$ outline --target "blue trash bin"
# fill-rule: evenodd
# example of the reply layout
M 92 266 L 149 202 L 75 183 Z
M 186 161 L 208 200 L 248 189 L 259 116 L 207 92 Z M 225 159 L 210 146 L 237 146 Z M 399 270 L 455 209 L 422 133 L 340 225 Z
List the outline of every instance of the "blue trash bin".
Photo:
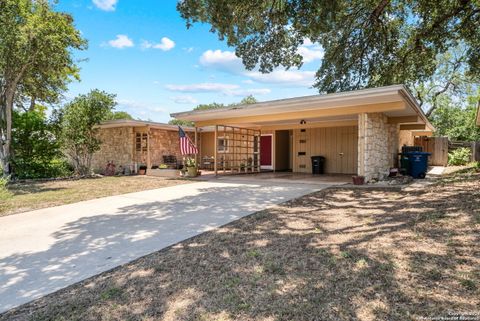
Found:
M 424 152 L 420 152 L 416 151 L 414 152 L 410 152 L 406 153 L 407 158 L 408 156 L 409 162 L 409 167 L 408 174 L 415 178 L 425 178 L 428 168 L 428 158 L 431 154 L 432 153 Z

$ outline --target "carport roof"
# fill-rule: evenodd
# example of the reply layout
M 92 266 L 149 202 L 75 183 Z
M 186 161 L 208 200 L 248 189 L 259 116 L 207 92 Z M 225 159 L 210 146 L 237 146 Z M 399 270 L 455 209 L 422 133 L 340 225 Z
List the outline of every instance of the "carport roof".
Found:
M 113 120 L 105 121 L 96 126 L 98 128 L 107 128 L 130 127 L 146 127 L 158 129 L 169 130 L 174 131 L 178 130 L 178 125 L 174 125 L 156 122 L 148 121 L 136 120 L 124 119 L 119 120 Z M 183 126 L 182 125 L 182 129 L 186 131 L 194 131 L 195 129 L 191 127 Z
M 331 116 L 345 118 L 348 114 L 353 115 L 359 112 L 376 112 L 375 106 L 382 105 L 382 111 L 390 117 L 399 117 L 418 116 L 418 121 L 413 123 L 425 124 L 430 131 L 435 129 L 430 123 L 413 96 L 404 85 L 393 85 L 389 86 L 321 95 L 315 95 L 268 101 L 251 104 L 241 105 L 211 110 L 195 110 L 171 114 L 172 117 L 183 120 L 193 121 L 204 126 L 212 125 L 217 120 L 225 120 L 234 121 L 241 118 L 245 120 L 249 120 L 257 125 L 261 125 L 260 119 L 268 115 L 284 115 L 283 122 L 290 114 L 294 118 L 294 113 L 315 112 L 331 113 Z M 388 105 L 392 105 L 392 110 L 388 110 Z

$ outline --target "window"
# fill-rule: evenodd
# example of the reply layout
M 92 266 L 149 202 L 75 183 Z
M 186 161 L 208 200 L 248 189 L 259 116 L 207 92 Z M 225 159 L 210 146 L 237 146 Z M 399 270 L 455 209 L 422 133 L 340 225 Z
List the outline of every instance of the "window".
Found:
M 135 144 L 137 153 L 138 152 L 145 152 L 147 151 L 147 147 L 148 141 L 147 133 L 136 133 L 136 137 Z
M 228 152 L 229 142 L 228 137 L 219 137 L 218 140 L 218 152 Z

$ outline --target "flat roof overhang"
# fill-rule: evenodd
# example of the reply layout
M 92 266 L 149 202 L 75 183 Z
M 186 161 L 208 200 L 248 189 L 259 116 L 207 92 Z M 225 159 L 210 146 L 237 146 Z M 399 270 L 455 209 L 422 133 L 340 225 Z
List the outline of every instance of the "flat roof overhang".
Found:
M 240 105 L 221 109 L 183 112 L 170 114 L 172 117 L 183 120 L 193 121 L 199 127 L 218 125 L 233 125 L 247 127 L 259 127 L 263 129 L 274 128 L 293 128 L 300 125 L 300 120 L 304 120 L 308 123 L 301 125 L 305 127 L 324 126 L 338 126 L 352 124 L 356 124 L 358 113 L 382 112 L 389 117 L 389 122 L 400 124 L 401 128 L 410 124 L 412 130 L 434 130 L 413 96 L 403 85 L 390 86 L 323 95 L 316 95 L 262 102 L 248 105 Z
M 160 129 L 174 131 L 178 131 L 178 126 L 169 124 L 155 122 L 147 121 L 135 120 L 123 119 L 121 120 L 115 120 L 105 121 L 94 127 L 99 128 L 107 128 L 130 127 L 147 127 L 155 129 Z M 195 128 L 182 126 L 182 129 L 186 131 L 195 131 Z

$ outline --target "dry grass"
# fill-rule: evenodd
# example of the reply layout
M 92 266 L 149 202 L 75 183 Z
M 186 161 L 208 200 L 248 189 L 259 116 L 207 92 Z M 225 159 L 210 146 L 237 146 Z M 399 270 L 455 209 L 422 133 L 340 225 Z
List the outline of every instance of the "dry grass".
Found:
M 143 176 L 119 176 L 117 177 L 108 177 L 71 180 L 37 181 L 32 181 L 21 183 L 15 183 L 8 186 L 8 193 L 0 195 L 0 216 L 8 215 L 31 210 L 66 204 L 102 197 L 158 188 L 186 183 L 189 181 Z
M 479 246 L 480 218 L 480 175 L 461 174 L 421 191 L 407 193 L 393 190 L 345 189 L 329 190 L 309 195 L 266 211 L 260 212 L 218 229 L 193 238 L 77 284 L 1 315 L 0 320 L 253 320 L 417 320 L 423 317 L 445 317 L 454 312 L 480 313 L 480 250 Z

